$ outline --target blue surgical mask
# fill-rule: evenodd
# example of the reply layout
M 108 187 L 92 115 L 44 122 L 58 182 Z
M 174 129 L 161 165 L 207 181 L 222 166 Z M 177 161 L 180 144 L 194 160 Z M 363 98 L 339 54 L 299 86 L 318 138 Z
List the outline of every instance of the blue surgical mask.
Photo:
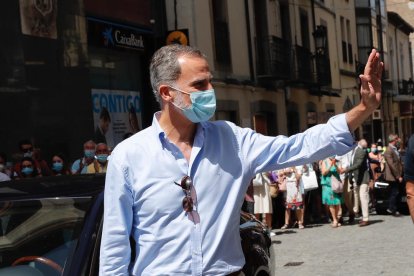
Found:
M 93 158 L 95 154 L 95 151 L 93 150 L 84 150 L 84 156 L 87 158 Z
M 27 175 L 31 175 L 33 172 L 33 168 L 29 167 L 25 167 L 21 170 L 23 174 L 27 176 Z
M 32 158 L 33 153 L 30 151 L 26 152 L 23 154 L 23 157 L 27 157 Z
M 191 106 L 183 108 L 173 103 L 177 107 L 182 110 L 183 114 L 191 121 L 195 123 L 208 121 L 214 114 L 216 109 L 216 100 L 215 93 L 214 89 L 211 89 L 203 91 L 197 91 L 189 93 L 181 90 L 174 87 L 170 87 L 182 93 L 190 95 L 190 97 L 192 104 Z
M 57 162 L 56 162 L 52 164 L 52 168 L 53 170 L 58 172 L 62 171 L 63 167 L 63 163 Z
M 109 154 L 100 154 L 96 156 L 96 159 L 99 161 L 97 162 L 104 163 L 107 161 L 108 155 Z

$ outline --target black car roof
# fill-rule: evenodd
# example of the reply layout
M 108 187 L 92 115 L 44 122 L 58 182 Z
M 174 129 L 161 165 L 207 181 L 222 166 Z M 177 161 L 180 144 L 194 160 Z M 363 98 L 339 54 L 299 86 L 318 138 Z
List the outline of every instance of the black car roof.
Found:
M 105 178 L 105 174 L 85 174 L 83 175 L 75 175 L 42 177 L 29 179 L 0 182 L 0 200 L 9 200 L 32 199 L 51 197 L 69 197 L 92 196 L 99 194 L 104 188 Z

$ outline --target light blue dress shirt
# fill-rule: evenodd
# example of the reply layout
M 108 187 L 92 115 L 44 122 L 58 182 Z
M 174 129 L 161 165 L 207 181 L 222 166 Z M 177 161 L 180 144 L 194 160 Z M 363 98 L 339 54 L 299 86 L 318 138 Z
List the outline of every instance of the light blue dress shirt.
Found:
M 307 163 L 334 155 L 347 153 L 354 145 L 354 140 L 347 125 L 344 114 L 338 115 L 330 119 L 327 124 L 314 126 L 303 133 L 287 137 L 283 136 L 271 137 L 259 134 L 248 128 L 241 128 L 229 122 L 223 121 L 205 122 L 198 124 L 189 163 L 178 148 L 168 139 L 158 123 L 159 113 L 155 113 L 152 125 L 119 144 L 112 152 L 106 177 L 104 217 L 100 261 L 100 275 L 225 275 L 241 269 L 245 262 L 241 246 L 239 231 L 240 211 L 245 193 L 250 182 L 256 173 Z M 182 207 L 183 190 L 173 182 L 180 182 L 185 175 L 191 176 L 193 184 L 194 211 L 186 214 Z M 129 237 L 131 234 L 136 242 L 136 260 L 131 260 Z

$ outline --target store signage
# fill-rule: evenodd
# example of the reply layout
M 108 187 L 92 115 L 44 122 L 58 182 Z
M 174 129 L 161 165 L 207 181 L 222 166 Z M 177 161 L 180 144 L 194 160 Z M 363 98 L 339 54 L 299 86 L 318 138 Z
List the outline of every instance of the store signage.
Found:
M 188 29 L 183 29 L 179 30 L 176 30 L 170 31 L 167 33 L 166 42 L 167 45 L 174 44 L 189 45 L 188 36 Z
M 136 28 L 127 26 L 92 20 L 88 19 L 88 42 L 95 46 L 110 48 L 115 49 L 121 49 L 144 50 L 145 48 L 145 36 L 143 32 Z
M 142 124 L 141 101 L 141 92 L 137 91 L 99 89 L 91 89 L 92 108 L 95 128 L 95 140 L 100 140 L 96 137 L 100 138 L 104 137 L 104 141 L 108 146 L 112 148 L 124 139 L 124 135 L 128 133 L 137 133 L 141 128 Z M 106 112 L 106 120 L 108 124 L 108 128 L 103 128 L 100 126 L 102 115 Z

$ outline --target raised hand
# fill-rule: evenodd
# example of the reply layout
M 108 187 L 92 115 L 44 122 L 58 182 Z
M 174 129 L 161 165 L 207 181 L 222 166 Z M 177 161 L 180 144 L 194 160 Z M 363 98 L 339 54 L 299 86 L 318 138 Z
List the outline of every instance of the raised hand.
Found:
M 383 62 L 380 61 L 380 55 L 374 48 L 371 52 L 364 70 L 364 73 L 359 76 L 361 80 L 361 91 L 360 89 L 361 97 L 361 102 L 367 109 L 372 111 L 376 109 L 380 105 L 381 101 L 381 79 L 383 68 Z
M 346 120 L 350 130 L 353 131 L 357 129 L 372 113 L 376 109 L 377 109 L 381 102 L 381 77 L 383 69 L 383 62 L 380 61 L 380 57 L 378 52 L 374 49 L 373 49 L 369 57 L 366 65 L 364 71 L 364 73 L 359 76 L 361 80 L 361 90 L 360 88 L 361 99 L 360 103 L 355 107 L 346 113 Z

